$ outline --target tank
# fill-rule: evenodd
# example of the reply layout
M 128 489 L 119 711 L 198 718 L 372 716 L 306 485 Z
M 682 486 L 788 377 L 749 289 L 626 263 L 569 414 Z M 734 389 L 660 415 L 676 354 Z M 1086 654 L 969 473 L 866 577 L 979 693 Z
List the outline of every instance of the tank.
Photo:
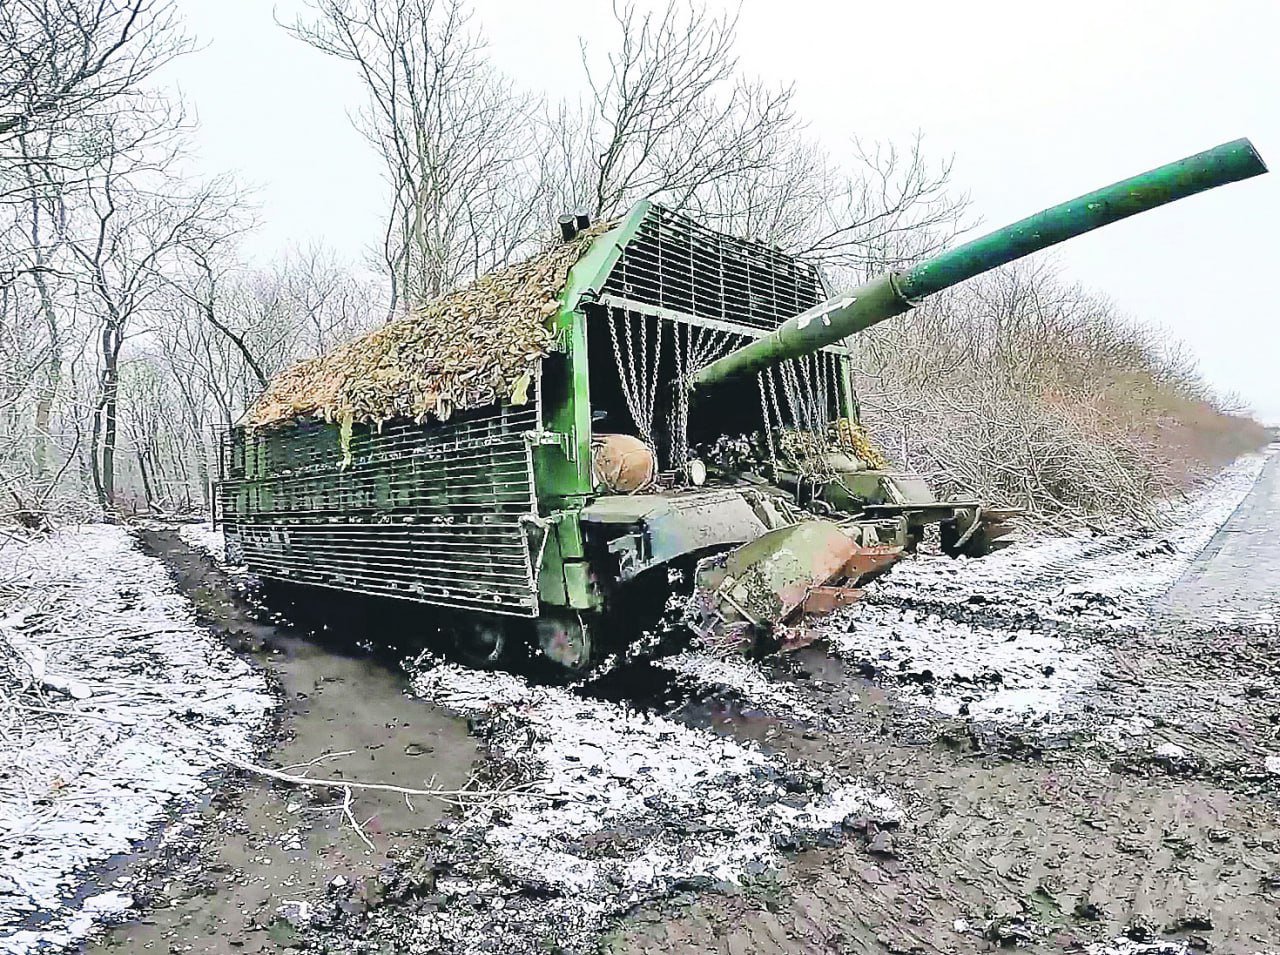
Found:
M 450 632 L 468 661 L 490 666 L 526 646 L 572 672 L 657 622 L 673 590 L 695 588 L 694 625 L 706 638 L 756 646 L 797 614 L 825 611 L 858 599 L 858 584 L 911 550 L 927 524 L 940 523 L 944 548 L 975 557 L 1003 542 L 1011 510 L 974 501 L 938 501 L 920 478 L 891 470 L 860 431 L 846 338 L 974 275 L 1123 217 L 1266 170 L 1250 144 L 1242 139 L 1098 190 L 842 295 L 834 295 L 816 266 L 767 246 L 726 235 L 656 203 L 640 202 L 619 221 L 590 226 L 582 216 L 562 219 L 563 240 L 527 262 L 495 272 L 407 317 L 278 376 L 222 443 L 216 517 L 225 529 L 228 548 L 270 587 L 298 597 L 321 591 L 405 600 Z

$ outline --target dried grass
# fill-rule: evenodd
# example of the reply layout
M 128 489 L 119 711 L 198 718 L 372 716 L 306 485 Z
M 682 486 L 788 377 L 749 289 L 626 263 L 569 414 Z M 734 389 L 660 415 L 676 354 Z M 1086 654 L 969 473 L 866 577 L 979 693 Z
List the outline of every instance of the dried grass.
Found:
M 548 321 L 557 311 L 569 271 L 595 238 L 613 225 L 606 222 L 523 262 L 486 274 L 461 290 L 413 309 L 411 313 L 317 358 L 300 363 L 276 376 L 246 415 L 243 423 L 257 428 L 304 417 L 351 423 L 378 424 L 395 418 L 447 420 L 455 411 L 483 407 L 504 398 L 519 403 L 537 366 L 553 343 Z

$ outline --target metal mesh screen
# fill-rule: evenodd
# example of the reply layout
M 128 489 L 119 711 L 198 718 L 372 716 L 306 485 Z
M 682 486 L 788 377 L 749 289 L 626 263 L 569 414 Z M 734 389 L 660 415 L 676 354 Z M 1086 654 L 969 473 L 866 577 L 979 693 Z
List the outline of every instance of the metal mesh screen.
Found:
M 379 430 L 356 427 L 344 452 L 337 425 L 307 422 L 272 430 L 228 432 L 222 439 L 217 506 L 231 542 L 237 542 L 248 569 L 266 577 L 371 594 L 407 598 L 448 607 L 527 616 L 537 615 L 537 584 L 526 533 L 536 509 L 528 433 L 538 430 L 536 401 L 522 408 L 496 407 L 456 416 L 445 424 L 392 423 Z
M 654 205 L 641 223 L 637 235 L 624 248 L 619 261 L 604 284 L 602 293 L 691 315 L 771 331 L 787 319 L 826 299 L 819 273 L 815 266 L 763 245 L 718 233 L 682 215 Z

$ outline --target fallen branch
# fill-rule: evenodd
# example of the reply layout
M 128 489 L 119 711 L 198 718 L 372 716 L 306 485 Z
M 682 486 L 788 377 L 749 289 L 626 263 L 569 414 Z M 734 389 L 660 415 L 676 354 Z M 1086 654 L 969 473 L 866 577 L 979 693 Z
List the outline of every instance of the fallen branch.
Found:
M 467 805 L 510 796 L 526 796 L 549 799 L 554 797 L 534 791 L 537 782 L 527 783 L 497 790 L 422 788 L 407 787 L 396 784 L 329 778 L 309 777 L 261 766 L 227 753 L 206 746 L 205 751 L 218 759 L 243 771 L 297 786 L 322 788 L 351 789 L 392 793 L 410 797 L 434 798 L 453 805 Z

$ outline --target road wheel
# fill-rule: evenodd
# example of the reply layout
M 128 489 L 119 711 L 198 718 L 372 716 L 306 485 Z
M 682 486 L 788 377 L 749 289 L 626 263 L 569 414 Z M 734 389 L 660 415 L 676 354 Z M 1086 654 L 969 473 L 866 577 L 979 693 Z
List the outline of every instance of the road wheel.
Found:
M 550 661 L 569 673 L 581 673 L 592 665 L 595 647 L 590 627 L 581 614 L 571 611 L 560 611 L 540 616 L 536 622 L 537 644 L 543 655 Z
M 500 666 L 508 660 L 511 653 L 513 641 L 509 623 L 501 619 L 477 614 L 459 620 L 453 628 L 454 646 L 457 656 L 465 665 L 478 669 L 492 669 Z

